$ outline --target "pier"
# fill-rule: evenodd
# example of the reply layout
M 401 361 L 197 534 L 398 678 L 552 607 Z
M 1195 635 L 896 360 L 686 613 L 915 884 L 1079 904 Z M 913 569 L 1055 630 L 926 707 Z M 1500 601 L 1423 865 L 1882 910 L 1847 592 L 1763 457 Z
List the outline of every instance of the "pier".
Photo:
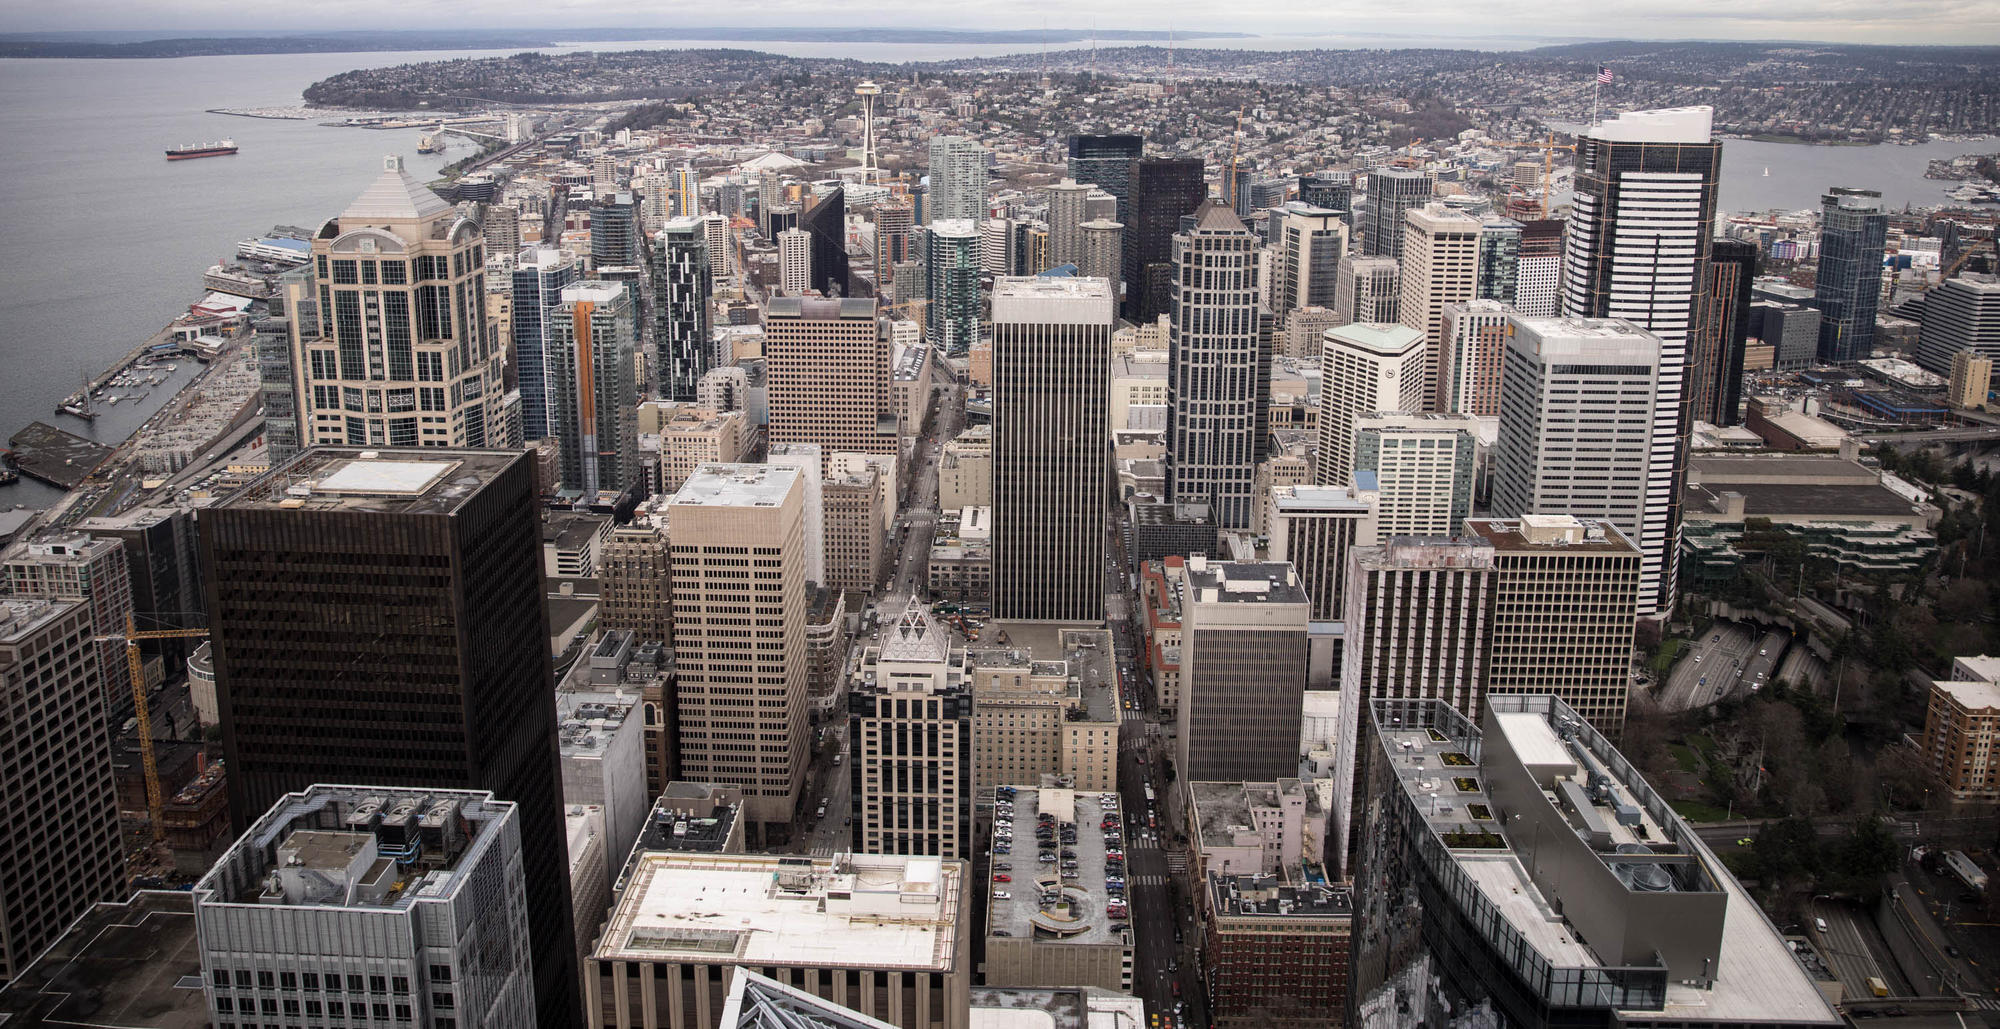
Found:
M 114 449 L 65 431 L 47 423 L 36 421 L 14 434 L 8 441 L 13 450 L 14 465 L 21 474 L 64 490 L 73 490 L 112 455 Z

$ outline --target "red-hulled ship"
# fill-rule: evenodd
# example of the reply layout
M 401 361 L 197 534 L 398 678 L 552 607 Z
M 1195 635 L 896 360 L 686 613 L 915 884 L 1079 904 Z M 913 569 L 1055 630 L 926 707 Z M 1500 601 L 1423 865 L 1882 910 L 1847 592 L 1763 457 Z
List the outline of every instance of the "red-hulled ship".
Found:
M 212 142 L 188 145 L 164 151 L 168 160 L 182 160 L 218 156 L 233 155 L 239 151 L 233 140 L 225 139 Z

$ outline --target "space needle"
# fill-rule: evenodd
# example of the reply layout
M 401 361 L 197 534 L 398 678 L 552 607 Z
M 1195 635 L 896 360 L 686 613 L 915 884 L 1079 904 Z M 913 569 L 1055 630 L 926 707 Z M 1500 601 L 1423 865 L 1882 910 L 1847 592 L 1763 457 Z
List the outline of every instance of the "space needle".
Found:
M 878 174 L 873 118 L 875 99 L 883 91 L 879 85 L 871 81 L 864 81 L 855 86 L 855 94 L 860 97 L 863 108 L 864 122 L 862 165 L 862 181 L 872 181 Z

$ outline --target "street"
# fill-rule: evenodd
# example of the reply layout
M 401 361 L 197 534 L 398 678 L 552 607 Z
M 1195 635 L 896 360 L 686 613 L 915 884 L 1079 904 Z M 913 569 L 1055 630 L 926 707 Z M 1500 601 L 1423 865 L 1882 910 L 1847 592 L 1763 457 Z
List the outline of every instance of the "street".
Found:
M 1663 710 L 1674 713 L 1712 704 L 1730 696 L 1759 689 L 1773 681 L 1792 638 L 1783 631 L 1761 631 L 1754 627 L 1718 621 L 1705 635 L 1686 646 L 1659 688 L 1658 698 Z

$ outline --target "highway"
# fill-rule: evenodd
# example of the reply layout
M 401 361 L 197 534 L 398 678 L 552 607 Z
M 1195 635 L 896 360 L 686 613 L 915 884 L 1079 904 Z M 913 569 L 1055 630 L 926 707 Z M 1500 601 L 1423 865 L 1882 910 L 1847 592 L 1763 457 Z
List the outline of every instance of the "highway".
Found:
M 1731 622 L 1717 622 L 1705 636 L 1686 647 L 1666 678 L 1658 696 L 1663 709 L 1671 714 L 1715 703 L 1733 695 L 1754 691 L 1775 680 L 1792 636 L 1777 630 L 1765 631 Z

